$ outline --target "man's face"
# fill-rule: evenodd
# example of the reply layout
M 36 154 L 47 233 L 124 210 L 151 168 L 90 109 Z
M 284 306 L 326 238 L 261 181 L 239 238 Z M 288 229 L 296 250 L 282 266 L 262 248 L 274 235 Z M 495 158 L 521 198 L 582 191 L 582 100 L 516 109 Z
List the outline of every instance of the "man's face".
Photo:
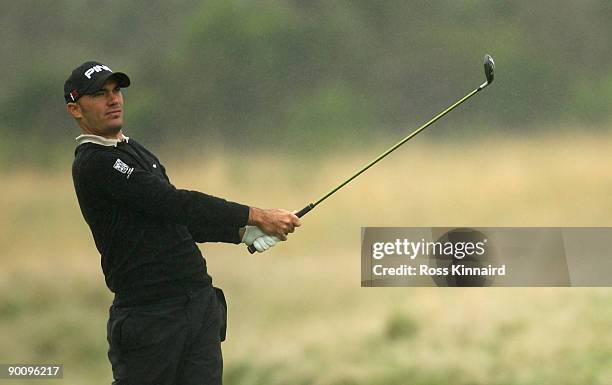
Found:
M 123 99 L 120 88 L 115 80 L 110 79 L 106 82 L 102 89 L 91 95 L 84 95 L 75 103 L 68 103 L 67 108 L 69 112 L 79 123 L 84 133 L 93 134 L 110 138 L 115 138 L 121 129 L 123 124 Z

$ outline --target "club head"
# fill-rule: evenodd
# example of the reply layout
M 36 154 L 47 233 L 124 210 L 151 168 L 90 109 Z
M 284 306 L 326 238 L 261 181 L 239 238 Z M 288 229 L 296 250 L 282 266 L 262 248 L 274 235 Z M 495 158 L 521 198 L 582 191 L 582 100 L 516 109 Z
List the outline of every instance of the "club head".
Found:
M 486 54 L 484 58 L 484 68 L 486 79 L 488 84 L 492 83 L 494 79 L 494 74 L 495 64 L 493 59 L 490 55 Z

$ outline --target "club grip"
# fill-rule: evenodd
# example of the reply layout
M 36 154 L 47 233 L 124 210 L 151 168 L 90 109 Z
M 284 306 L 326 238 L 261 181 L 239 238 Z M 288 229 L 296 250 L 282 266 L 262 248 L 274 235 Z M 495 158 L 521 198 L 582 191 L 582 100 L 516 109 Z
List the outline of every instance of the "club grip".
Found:
M 315 207 L 315 205 L 311 203 L 308 204 L 308 205 L 299 211 L 295 214 L 298 218 L 301 218 Z M 253 254 L 257 251 L 254 245 L 249 245 L 248 248 L 247 248 L 250 254 Z
M 296 213 L 295 215 L 299 218 L 303 217 L 304 215 L 310 211 L 315 207 L 314 204 L 310 203 L 308 205 Z

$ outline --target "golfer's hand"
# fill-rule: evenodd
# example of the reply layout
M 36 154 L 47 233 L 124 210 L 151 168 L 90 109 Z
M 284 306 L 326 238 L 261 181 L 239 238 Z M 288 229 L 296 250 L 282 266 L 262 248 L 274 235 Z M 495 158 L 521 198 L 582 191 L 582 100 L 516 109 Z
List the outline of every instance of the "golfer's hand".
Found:
M 279 240 L 286 241 L 288 234 L 294 232 L 295 227 L 299 227 L 301 224 L 298 217 L 293 213 L 289 211 L 280 209 L 262 209 L 251 207 L 249 213 L 249 217 L 248 224 L 257 226 L 262 231 L 266 234 L 272 236 L 276 236 Z
M 279 242 L 278 238 L 274 236 L 265 235 L 259 238 L 257 238 L 253 243 L 253 245 L 259 253 L 267 250 L 275 245 Z
M 262 252 L 267 250 L 272 247 L 279 242 L 279 238 L 272 236 L 267 235 L 260 230 L 257 226 L 252 226 L 248 225 L 244 228 L 244 232 L 241 241 L 249 246 L 253 245 L 257 251 Z
M 244 232 L 242 236 L 241 242 L 249 246 L 252 245 L 255 240 L 266 235 L 266 234 L 261 231 L 257 226 L 252 226 L 248 225 L 244 227 Z

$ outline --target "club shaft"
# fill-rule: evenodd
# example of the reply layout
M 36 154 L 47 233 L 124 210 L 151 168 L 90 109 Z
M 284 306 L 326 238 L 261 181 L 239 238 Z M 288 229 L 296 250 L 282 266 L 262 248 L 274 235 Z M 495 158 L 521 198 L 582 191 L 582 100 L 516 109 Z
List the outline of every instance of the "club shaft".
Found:
M 405 143 L 455 108 L 467 100 L 479 91 L 483 89 L 486 85 L 484 84 L 453 104 L 430 120 L 417 129 L 380 155 L 365 166 L 353 175 L 336 187 L 323 196 L 312 205 L 311 209 L 315 207 L 364 172 L 391 153 Z
M 295 214 L 301 218 L 319 204 L 349 183 L 368 169 L 391 153 L 405 143 L 445 115 L 463 103 L 475 94 L 485 88 L 489 83 L 486 82 L 453 104 L 430 120 L 417 129 L 380 155 L 339 185 L 327 193 L 314 203 L 311 203 Z M 252 245 L 247 248 L 251 254 L 256 251 L 255 247 Z

